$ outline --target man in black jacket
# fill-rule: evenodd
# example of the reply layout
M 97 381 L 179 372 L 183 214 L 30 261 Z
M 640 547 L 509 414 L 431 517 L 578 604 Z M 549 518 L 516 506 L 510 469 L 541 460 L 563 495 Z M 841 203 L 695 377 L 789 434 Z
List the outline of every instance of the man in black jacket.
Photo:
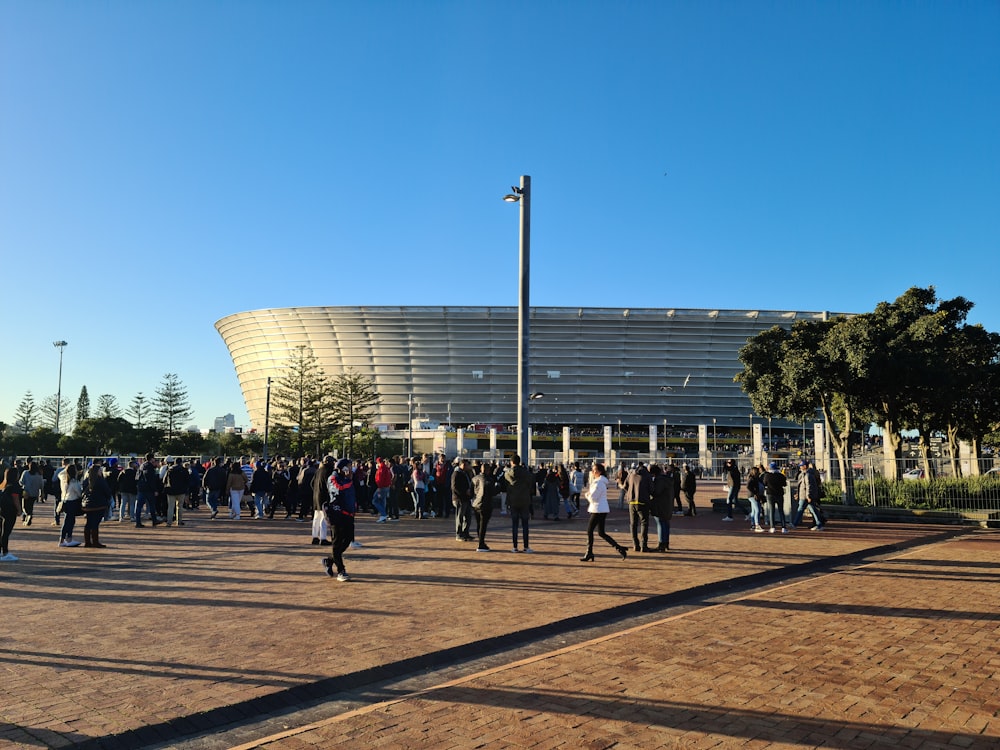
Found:
M 451 480 L 452 503 L 456 513 L 456 540 L 463 541 L 471 541 L 470 528 L 471 502 L 473 494 L 472 479 L 468 471 L 468 459 L 460 458 Z
M 648 541 L 648 532 L 650 511 L 649 507 L 651 486 L 649 473 L 641 462 L 629 475 L 626 487 L 626 496 L 629 506 L 630 524 L 633 543 L 635 551 L 649 552 Z

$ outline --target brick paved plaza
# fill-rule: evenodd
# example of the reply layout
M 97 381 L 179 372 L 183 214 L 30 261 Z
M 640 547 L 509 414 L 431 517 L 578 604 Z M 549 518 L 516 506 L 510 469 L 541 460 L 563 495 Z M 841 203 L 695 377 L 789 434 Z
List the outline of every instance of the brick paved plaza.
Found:
M 630 554 L 626 562 L 598 543 L 596 563 L 578 562 L 585 547 L 585 521 L 532 523 L 533 555 L 511 554 L 508 519 L 493 517 L 487 554 L 454 540 L 452 520 L 407 520 L 383 526 L 359 517 L 358 537 L 365 547 L 348 552 L 349 584 L 327 578 L 307 524 L 291 521 L 209 520 L 205 511 L 192 512 L 186 527 L 134 529 L 130 524 L 103 524 L 104 550 L 59 548 L 42 506 L 33 527 L 16 529 L 10 543 L 20 562 L 0 564 L 3 617 L 0 748 L 369 748 L 879 748 L 1000 748 L 1000 532 L 939 526 L 837 522 L 824 532 L 797 531 L 788 535 L 751 534 L 745 522 L 724 523 L 707 509 L 710 489 L 699 494 L 700 516 L 674 519 L 670 555 Z M 626 514 L 615 511 L 608 529 L 622 544 L 629 541 Z

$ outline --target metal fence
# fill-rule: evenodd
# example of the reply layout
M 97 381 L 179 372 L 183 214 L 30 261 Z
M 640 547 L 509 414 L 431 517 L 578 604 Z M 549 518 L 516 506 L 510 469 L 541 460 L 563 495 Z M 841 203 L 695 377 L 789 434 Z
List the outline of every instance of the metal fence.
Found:
M 979 516 L 981 521 L 1000 518 L 1000 467 L 995 467 L 993 459 L 980 460 L 980 473 L 957 477 L 951 462 L 943 459 L 931 459 L 929 475 L 926 467 L 912 459 L 903 459 L 898 463 L 897 480 L 886 479 L 883 459 L 880 455 L 869 454 L 852 459 L 852 482 L 854 501 L 857 505 L 892 514 L 901 510 L 926 514 L 933 513 L 934 517 L 959 519 Z M 826 499 L 830 501 L 841 492 L 839 479 L 835 476 L 826 481 Z

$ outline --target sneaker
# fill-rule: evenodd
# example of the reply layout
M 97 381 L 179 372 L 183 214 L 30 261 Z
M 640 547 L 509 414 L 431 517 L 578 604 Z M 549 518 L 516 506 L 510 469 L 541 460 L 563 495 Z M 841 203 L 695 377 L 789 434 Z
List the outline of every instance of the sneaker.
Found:
M 387 522 L 387 518 L 385 516 L 381 516 L 376 522 L 376 523 L 383 524 Z
M 395 517 L 388 519 L 389 521 L 394 522 L 394 523 L 399 521 L 399 519 L 398 517 Z
M 10 553 L 8 553 L 0 557 L 0 561 L 7 562 L 16 562 L 19 558 Z
M 514 547 L 510 550 L 514 553 L 518 553 L 520 551 L 518 547 Z
M 788 534 L 789 533 L 789 529 L 783 527 L 782 529 L 782 533 L 784 534 Z
M 724 517 L 722 520 L 722 521 L 727 522 L 732 522 L 734 518 L 730 517 Z
M 363 544 L 357 541 L 352 541 L 350 545 L 352 547 L 350 548 L 359 549 L 363 547 Z
M 477 547 L 476 551 L 479 552 L 485 552 L 490 551 L 490 549 L 487 545 L 484 545 Z
M 760 526 L 758 525 L 753 528 L 754 533 L 764 533 L 764 529 Z
M 350 581 L 349 575 L 345 572 L 339 573 L 336 577 L 338 581 L 342 582 L 346 582 Z
M 328 576 L 334 577 L 333 566 L 333 561 L 330 557 L 325 557 L 322 561 L 325 569 Z
M 63 540 L 58 543 L 59 548 L 60 547 L 65 547 L 69 546 L 67 542 L 64 540 Z
M 811 528 L 812 531 L 819 531 L 823 530 L 824 527 L 821 525 L 816 525 Z
M 527 547 L 526 546 L 523 550 L 524 553 L 526 553 L 530 554 L 534 552 L 531 548 Z
M 777 532 L 776 531 L 775 527 L 772 526 L 768 531 L 773 534 Z
M 64 546 L 70 547 L 74 547 L 81 546 L 81 542 L 76 540 L 70 540 L 66 542 Z

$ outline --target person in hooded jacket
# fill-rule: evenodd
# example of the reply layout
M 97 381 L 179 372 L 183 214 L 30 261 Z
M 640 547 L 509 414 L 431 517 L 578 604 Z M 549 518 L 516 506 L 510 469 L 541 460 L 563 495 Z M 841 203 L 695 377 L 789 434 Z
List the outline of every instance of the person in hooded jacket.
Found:
M 642 551 L 647 552 L 665 552 L 669 551 L 670 524 L 673 511 L 673 499 L 674 483 L 673 472 L 664 472 L 663 468 L 655 464 L 650 466 L 650 496 L 649 511 L 657 526 L 657 532 L 658 546 L 654 549 L 645 546 Z
M 324 566 L 328 575 L 342 582 L 351 580 L 344 565 L 343 553 L 354 542 L 355 520 L 357 505 L 351 462 L 345 458 L 337 462 L 335 470 L 329 477 L 328 483 L 329 499 L 324 503 L 322 511 L 326 515 L 332 542 L 330 555 L 324 558 Z M 336 568 L 336 574 L 332 571 Z

